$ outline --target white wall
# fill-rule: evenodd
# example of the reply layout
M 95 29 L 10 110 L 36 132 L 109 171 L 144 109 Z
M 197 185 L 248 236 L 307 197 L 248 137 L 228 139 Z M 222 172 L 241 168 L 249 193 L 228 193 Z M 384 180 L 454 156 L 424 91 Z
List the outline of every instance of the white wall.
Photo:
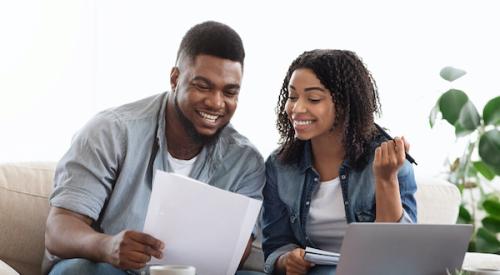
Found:
M 276 147 L 277 137 L 274 110 L 279 90 L 288 65 L 302 51 L 317 48 L 338 48 L 356 51 L 363 59 L 378 83 L 384 114 L 378 121 L 396 135 L 404 134 L 412 144 L 411 152 L 419 164 L 416 173 L 433 175 L 443 169 L 443 162 L 452 149 L 454 138 L 450 127 L 442 122 L 436 130 L 429 129 L 427 117 L 439 94 L 451 86 L 439 78 L 439 70 L 448 64 L 468 70 L 468 74 L 452 85 L 466 91 L 481 111 L 487 99 L 500 94 L 500 86 L 497 81 L 500 58 L 498 32 L 500 21 L 496 1 L 430 1 L 426 3 L 402 1 L 307 1 L 215 1 L 154 1 L 94 0 L 0 1 L 0 161 L 58 160 L 68 147 L 73 133 L 94 114 L 100 110 L 167 90 L 169 86 L 168 75 L 182 36 L 189 27 L 204 20 L 217 20 L 228 24 L 238 31 L 244 40 L 247 56 L 240 102 L 233 124 L 253 141 L 265 157 Z

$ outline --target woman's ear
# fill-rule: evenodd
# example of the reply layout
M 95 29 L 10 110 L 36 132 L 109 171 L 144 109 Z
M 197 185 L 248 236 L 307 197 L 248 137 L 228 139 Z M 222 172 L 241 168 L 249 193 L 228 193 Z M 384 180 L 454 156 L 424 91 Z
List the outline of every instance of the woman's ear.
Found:
M 171 91 L 174 92 L 176 90 L 179 77 L 180 72 L 178 67 L 173 67 L 171 71 L 170 77 Z

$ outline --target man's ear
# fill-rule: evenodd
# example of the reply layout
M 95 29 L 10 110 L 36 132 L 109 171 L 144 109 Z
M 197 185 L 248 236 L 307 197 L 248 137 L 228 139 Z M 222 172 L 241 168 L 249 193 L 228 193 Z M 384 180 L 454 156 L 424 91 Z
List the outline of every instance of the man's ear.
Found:
M 180 72 L 178 67 L 173 67 L 171 71 L 170 77 L 171 91 L 174 92 L 175 92 L 178 82 Z

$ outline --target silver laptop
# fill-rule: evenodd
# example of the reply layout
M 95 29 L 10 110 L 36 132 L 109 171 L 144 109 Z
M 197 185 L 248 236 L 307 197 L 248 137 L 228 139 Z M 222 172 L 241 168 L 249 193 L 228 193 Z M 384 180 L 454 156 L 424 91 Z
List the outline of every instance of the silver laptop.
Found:
M 336 274 L 341 275 L 440 275 L 446 275 L 448 270 L 453 275 L 455 270 L 460 270 L 472 232 L 472 225 L 446 224 L 408 224 L 386 223 L 351 223 L 348 228 L 341 249 L 341 255 Z

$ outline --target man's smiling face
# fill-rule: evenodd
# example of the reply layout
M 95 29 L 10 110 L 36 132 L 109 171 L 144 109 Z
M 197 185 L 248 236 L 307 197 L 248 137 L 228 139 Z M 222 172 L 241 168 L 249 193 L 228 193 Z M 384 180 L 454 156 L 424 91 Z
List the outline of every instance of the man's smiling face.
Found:
M 192 62 L 187 58 L 172 72 L 171 81 L 174 94 L 175 105 L 176 111 L 182 123 L 185 127 L 188 133 L 196 135 L 202 139 L 210 139 L 218 134 L 230 121 L 236 109 L 242 76 L 242 66 L 239 62 L 208 55 L 200 54 Z

